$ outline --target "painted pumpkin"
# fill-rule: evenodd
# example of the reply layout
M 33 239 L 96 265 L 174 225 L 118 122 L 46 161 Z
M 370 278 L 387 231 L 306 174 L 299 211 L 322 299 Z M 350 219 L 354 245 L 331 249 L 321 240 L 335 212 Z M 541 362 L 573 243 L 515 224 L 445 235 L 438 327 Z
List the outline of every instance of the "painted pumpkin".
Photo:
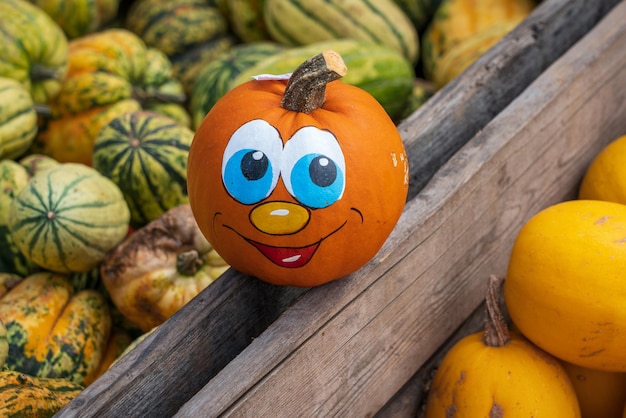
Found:
M 380 104 L 367 92 L 338 80 L 347 71 L 344 62 L 335 51 L 327 50 L 306 61 L 286 80 L 252 80 L 231 90 L 216 103 L 197 130 L 190 149 L 188 164 L 188 194 L 193 212 L 202 231 L 221 256 L 235 269 L 274 284 L 308 287 L 322 284 L 356 271 L 376 254 L 394 227 L 404 207 L 408 184 L 408 163 L 403 144 L 396 127 Z
M 505 300 L 511 319 L 523 334 L 539 347 L 560 359 L 584 367 L 617 372 L 626 372 L 626 357 L 624 353 L 626 344 L 626 287 L 623 282 L 626 269 L 626 205 L 611 202 L 587 200 L 572 200 L 553 205 L 542 210 L 529 219 L 520 230 L 512 247 L 504 289 Z

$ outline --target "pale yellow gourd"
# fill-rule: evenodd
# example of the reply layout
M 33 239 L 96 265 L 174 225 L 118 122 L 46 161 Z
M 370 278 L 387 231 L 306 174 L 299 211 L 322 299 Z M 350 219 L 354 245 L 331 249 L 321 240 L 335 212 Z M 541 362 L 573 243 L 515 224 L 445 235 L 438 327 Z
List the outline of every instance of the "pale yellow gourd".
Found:
M 621 418 L 626 400 L 626 373 L 622 372 L 612 372 L 592 369 L 583 367 L 566 362 L 562 363 L 574 386 L 580 405 L 582 418 Z
M 598 153 L 589 166 L 583 178 L 579 191 L 579 199 L 589 199 L 610 201 L 619 203 L 626 204 L 626 135 L 623 135 L 610 143 Z
M 553 205 L 538 212 L 521 228 L 512 248 L 504 290 L 505 302 L 512 321 L 528 339 L 555 357 L 585 367 L 609 371 L 626 372 L 626 287 L 624 282 L 626 269 L 626 205 L 611 202 L 587 200 L 573 200 Z

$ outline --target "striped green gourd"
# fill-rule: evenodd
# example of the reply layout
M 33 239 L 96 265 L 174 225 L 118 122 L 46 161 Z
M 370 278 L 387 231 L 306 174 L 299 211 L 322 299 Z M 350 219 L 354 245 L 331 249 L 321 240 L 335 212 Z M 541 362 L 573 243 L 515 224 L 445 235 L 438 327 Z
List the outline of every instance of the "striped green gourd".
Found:
M 306 45 L 316 42 L 334 39 L 351 38 L 377 43 L 400 53 L 413 64 L 417 63 L 419 52 L 419 40 L 417 32 L 411 21 L 401 8 L 392 0 L 370 0 L 366 1 L 348 0 L 265 0 L 263 16 L 269 33 L 272 39 L 290 45 Z
M 197 128 L 206 114 L 221 97 L 230 90 L 233 81 L 240 73 L 256 64 L 262 60 L 286 48 L 283 45 L 275 42 L 267 41 L 260 41 L 236 45 L 221 54 L 199 72 L 193 87 L 189 105 L 193 121 L 193 127 Z
M 391 118 L 395 119 L 404 108 L 405 102 L 411 93 L 415 76 L 414 68 L 406 58 L 397 52 L 379 44 L 353 39 L 342 39 L 314 43 L 306 46 L 295 47 L 279 52 L 263 60 L 239 74 L 233 82 L 233 87 L 250 80 L 252 76 L 263 74 L 282 74 L 291 72 L 307 59 L 326 49 L 332 49 L 341 55 L 348 69 L 346 74 L 341 81 L 358 87 L 370 93 L 385 109 Z
M 266 27 L 263 16 L 264 0 L 223 0 L 225 12 L 231 27 L 232 32 L 245 43 L 265 40 L 269 40 L 270 36 Z
M 33 101 L 30 93 L 25 86 L 16 80 L 5 77 L 0 77 L 0 159 L 4 158 L 13 159 L 19 157 L 26 152 L 34 140 L 38 130 L 37 121 L 37 116 Z
M 45 269 L 61 273 L 88 271 L 102 261 L 107 253 L 124 239 L 128 231 L 130 213 L 121 191 L 114 183 L 93 168 L 77 163 L 64 163 L 35 175 L 17 195 L 11 204 L 8 224 L 15 244 L 29 260 Z
M 0 42 L 0 76 L 12 78 L 22 83 L 31 94 L 34 102 L 40 104 L 45 103 L 60 92 L 60 85 L 67 71 L 68 61 L 68 42 L 66 36 L 61 28 L 45 11 L 26 0 L 1 0 L 0 5 L 0 27 L 2 31 L 2 42 Z
M 0 160 L 0 249 L 0 272 L 10 273 L 24 275 L 28 274 L 34 267 L 32 263 L 24 256 L 16 245 L 9 230 L 9 213 L 11 204 L 17 195 L 27 184 L 30 177 L 27 169 L 17 162 L 9 159 Z
M 121 0 L 100 0 L 96 1 L 88 0 L 75 0 L 71 1 L 63 0 L 29 0 L 45 11 L 61 27 L 68 38 L 76 38 L 102 29 L 116 17 Z
M 187 158 L 190 145 L 194 135 L 193 131 L 170 118 L 160 114 L 146 111 L 137 111 L 127 113 L 115 118 L 102 129 L 96 138 L 93 151 L 93 167 L 120 187 L 129 207 L 131 215 L 131 225 L 136 228 L 142 226 L 158 217 L 169 209 L 188 202 L 187 189 Z
M 149 46 L 158 48 L 169 56 L 178 54 L 195 45 L 214 39 L 228 32 L 228 23 L 218 7 L 212 6 L 205 0 L 144 0 L 135 2 L 128 11 L 125 22 L 125 27 L 140 36 L 145 42 Z
M 436 10 L 442 0 L 394 0 L 395 3 L 402 9 L 412 22 L 419 34 L 423 33 L 427 25 L 433 17 Z

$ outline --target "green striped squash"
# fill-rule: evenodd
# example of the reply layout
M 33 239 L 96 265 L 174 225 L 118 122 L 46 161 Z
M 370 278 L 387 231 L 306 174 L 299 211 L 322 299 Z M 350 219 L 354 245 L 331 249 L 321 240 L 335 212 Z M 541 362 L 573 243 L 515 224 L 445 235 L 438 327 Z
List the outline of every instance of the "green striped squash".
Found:
M 37 120 L 37 116 L 32 98 L 29 91 L 21 83 L 16 80 L 4 77 L 0 77 L 0 159 L 3 158 L 15 159 L 25 153 L 33 142 L 38 130 Z
M 112 323 L 106 299 L 101 293 L 95 290 L 75 291 L 65 275 L 48 272 L 39 272 L 26 277 L 5 293 L 0 295 L 0 319 L 6 328 L 9 353 L 5 362 L 6 368 L 39 377 L 63 378 L 82 385 L 98 372 L 111 331 Z
M 11 204 L 17 195 L 27 184 L 30 177 L 27 169 L 17 162 L 9 159 L 0 160 L 0 249 L 0 272 L 10 273 L 24 275 L 28 274 L 34 267 L 30 261 L 24 256 L 16 245 L 9 230 L 9 213 Z
M 145 42 L 149 46 L 158 48 L 169 56 L 180 53 L 197 44 L 208 41 L 226 33 L 228 29 L 228 23 L 218 7 L 210 6 L 206 0 L 144 0 L 133 3 L 126 16 L 125 27 L 140 36 Z
M 9 228 L 16 245 L 29 260 L 45 269 L 62 273 L 88 271 L 102 261 L 107 253 L 124 239 L 128 231 L 130 213 L 121 191 L 114 183 L 93 168 L 77 163 L 64 163 L 35 175 L 13 200 L 9 212 Z
M 100 30 L 108 23 L 115 18 L 118 11 L 119 4 L 121 0 L 100 0 L 96 1 L 90 0 L 30 0 L 35 4 L 43 9 L 63 30 L 69 38 L 76 38 Z
M 0 370 L 0 405 L 2 405 L 3 416 L 12 417 L 35 417 L 40 418 L 51 417 L 82 392 L 84 386 L 59 378 L 40 378 L 9 370 Z
M 246 43 L 266 40 L 270 39 L 263 17 L 264 0 L 224 0 L 226 12 L 232 32 L 240 39 Z
M 103 128 L 96 138 L 93 151 L 93 167 L 118 185 L 122 192 L 130 209 L 132 226 L 137 228 L 157 218 L 169 209 L 188 202 L 187 189 L 187 158 L 190 145 L 194 134 L 192 130 L 163 115 L 146 111 L 128 112 L 114 119 Z
M 68 59 L 68 44 L 66 36 L 59 25 L 51 19 L 45 11 L 25 0 L 1 0 L 0 5 L 0 26 L 2 34 L 2 42 L 0 42 L 0 76 L 12 78 L 23 84 L 31 94 L 34 102 L 43 104 L 59 93 L 61 83 L 67 71 Z
M 221 54 L 199 72 L 195 82 L 190 99 L 190 110 L 192 115 L 193 127 L 197 128 L 206 114 L 221 97 L 230 90 L 234 79 L 242 72 L 264 59 L 286 48 L 283 45 L 275 42 L 267 41 L 260 41 L 236 45 Z
M 414 68 L 406 58 L 397 52 L 379 44 L 353 39 L 342 39 L 314 43 L 306 46 L 294 47 L 277 53 L 263 60 L 239 74 L 233 82 L 233 87 L 250 80 L 252 76 L 263 74 L 282 74 L 291 72 L 307 59 L 326 49 L 332 49 L 341 55 L 348 69 L 346 74 L 341 81 L 358 87 L 370 93 L 385 109 L 391 118 L 395 119 L 404 108 L 405 102 L 411 93 L 415 76 Z
M 424 31 L 425 27 L 429 23 L 442 0 L 394 0 L 395 3 L 402 9 L 412 22 L 416 29 L 420 34 Z
M 393 0 L 370 0 L 366 1 L 350 0 L 265 0 L 263 16 L 269 33 L 273 40 L 290 45 L 307 45 L 312 43 L 334 39 L 352 38 L 377 43 L 400 53 L 413 64 L 417 63 L 419 51 L 419 40 L 417 31 L 408 17 Z
M 185 51 L 169 57 L 172 64 L 173 76 L 182 82 L 185 93 L 189 96 L 191 95 L 195 81 L 199 73 L 205 66 L 209 64 L 221 54 L 237 44 L 236 38 L 230 34 L 226 34 L 199 44 L 185 50 Z

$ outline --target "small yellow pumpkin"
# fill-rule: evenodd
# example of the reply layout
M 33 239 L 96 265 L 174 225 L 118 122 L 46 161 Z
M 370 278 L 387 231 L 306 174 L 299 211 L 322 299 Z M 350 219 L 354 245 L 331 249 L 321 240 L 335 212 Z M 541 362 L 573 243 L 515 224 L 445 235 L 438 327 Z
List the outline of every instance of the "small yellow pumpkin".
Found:
M 626 287 L 624 280 L 626 269 L 626 205 L 611 202 L 587 200 L 573 200 L 552 205 L 535 214 L 520 230 L 512 248 L 504 290 L 506 306 L 514 323 L 525 336 L 546 351 L 561 359 L 584 367 L 621 372 L 626 371 Z
M 622 372 L 613 372 L 591 369 L 566 362 L 562 363 L 574 386 L 580 405 L 582 418 L 621 418 L 624 406 L 626 403 L 626 373 Z
M 509 332 L 497 302 L 501 288 L 501 279 L 491 275 L 486 301 L 487 315 L 485 331 L 471 334 L 460 340 L 446 353 L 437 370 L 431 385 L 426 406 L 426 418 L 455 417 L 474 417 L 541 418 L 575 418 L 581 416 L 574 388 L 562 365 L 554 358 L 528 341 L 522 334 Z
M 626 204 L 626 135 L 623 135 L 607 145 L 593 160 L 587 169 L 582 181 L 579 191 L 579 199 L 589 199 L 610 201 L 619 203 Z

